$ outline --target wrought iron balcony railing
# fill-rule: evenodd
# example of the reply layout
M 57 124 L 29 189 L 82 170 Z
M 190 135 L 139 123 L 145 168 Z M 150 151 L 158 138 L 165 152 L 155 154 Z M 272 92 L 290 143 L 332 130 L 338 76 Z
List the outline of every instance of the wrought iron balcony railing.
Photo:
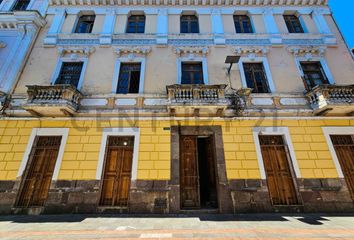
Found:
M 28 91 L 27 89 L 28 98 L 25 107 L 26 110 L 36 115 L 71 115 L 77 111 L 79 106 L 80 99 L 82 98 L 82 94 L 73 86 L 69 84 L 65 84 L 61 85 L 42 86 L 36 85 L 27 85 Z
M 323 115 L 327 114 L 336 115 L 351 115 L 354 111 L 354 85 L 320 85 L 315 87 L 306 93 L 306 95 L 313 110 L 316 115 Z

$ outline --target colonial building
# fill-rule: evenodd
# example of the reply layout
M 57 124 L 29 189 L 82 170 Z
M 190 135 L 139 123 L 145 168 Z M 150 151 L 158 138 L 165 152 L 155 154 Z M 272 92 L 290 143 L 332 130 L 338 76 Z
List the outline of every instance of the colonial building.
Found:
M 222 213 L 296 211 L 314 212 L 319 211 L 346 212 L 354 211 L 354 104 L 354 63 L 350 52 L 336 26 L 326 0 L 49 0 L 45 21 L 14 90 L 10 93 L 10 103 L 4 108 L 0 124 L 0 213 L 89 213 L 98 212 L 175 213 L 201 211 Z M 11 66 L 11 60 L 1 57 L 1 64 Z M 1 80 L 10 86 L 14 82 L 11 77 Z M 16 19 L 17 12 L 6 13 Z

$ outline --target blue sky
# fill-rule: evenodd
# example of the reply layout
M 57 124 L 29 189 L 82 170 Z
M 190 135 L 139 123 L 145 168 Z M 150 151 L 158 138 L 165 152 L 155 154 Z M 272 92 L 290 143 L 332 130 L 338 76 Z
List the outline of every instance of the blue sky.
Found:
M 333 12 L 334 17 L 350 48 L 354 48 L 354 0 L 329 0 L 329 4 Z

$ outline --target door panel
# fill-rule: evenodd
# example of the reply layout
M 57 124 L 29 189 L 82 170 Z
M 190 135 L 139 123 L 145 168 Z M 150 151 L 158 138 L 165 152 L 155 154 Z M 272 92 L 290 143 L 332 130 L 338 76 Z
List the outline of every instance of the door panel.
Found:
M 61 141 L 61 136 L 37 136 L 34 143 L 24 175 L 24 179 L 22 181 L 20 194 L 17 202 L 17 206 L 26 207 L 43 206 L 48 194 L 59 150 Z
M 262 155 L 264 163 L 268 186 L 269 191 L 270 195 L 273 205 L 295 205 L 299 204 L 297 193 L 295 186 L 291 167 L 289 163 L 289 156 L 287 147 L 285 144 L 282 136 L 259 136 L 261 147 Z
M 128 204 L 132 165 L 134 137 L 122 137 L 110 136 L 107 142 L 105 164 L 102 183 L 100 205 L 105 206 L 111 206 L 126 207 Z
M 354 201 L 354 136 L 348 135 L 332 135 L 331 138 L 333 144 L 337 155 L 337 157 L 340 163 L 341 167 L 343 173 L 351 195 L 351 196 Z
M 183 208 L 200 208 L 199 185 L 199 181 L 197 151 L 197 136 L 181 136 L 180 144 L 181 148 L 180 150 L 181 160 L 180 172 L 181 206 Z

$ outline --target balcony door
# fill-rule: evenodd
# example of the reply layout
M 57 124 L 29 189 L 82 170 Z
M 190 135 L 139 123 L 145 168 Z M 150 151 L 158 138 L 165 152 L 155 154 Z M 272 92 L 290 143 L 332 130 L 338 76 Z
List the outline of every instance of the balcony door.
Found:
M 128 205 L 130 187 L 132 166 L 133 153 L 134 141 L 134 137 L 110 136 L 109 135 L 107 143 L 105 157 L 104 170 L 101 191 L 100 204 L 101 206 L 122 207 L 127 207 Z
M 251 88 L 253 93 L 269 93 L 270 91 L 269 87 L 268 82 L 263 64 L 264 63 L 243 63 L 244 73 L 245 71 L 245 76 L 248 88 Z
M 134 93 L 139 93 L 140 80 L 141 72 L 141 63 L 122 63 L 120 67 L 120 69 L 118 81 L 117 93 L 123 94 Z
M 331 139 L 343 173 L 349 190 L 352 198 L 354 201 L 354 135 L 333 135 L 332 134 Z
M 21 183 L 20 193 L 16 205 L 19 207 L 36 207 L 43 206 L 47 197 L 48 193 L 50 187 L 55 166 L 58 155 L 59 150 L 62 136 L 36 136 L 33 147 L 30 154 L 28 164 L 25 171 L 23 179 Z
M 185 62 L 187 63 L 182 63 L 182 76 L 181 83 L 184 84 L 204 84 L 203 71 L 203 69 L 202 62 Z
M 283 136 L 277 135 L 261 135 L 259 137 L 264 165 L 265 170 L 267 179 L 268 188 L 272 204 L 284 206 L 288 205 L 299 205 L 299 200 L 298 195 L 295 184 L 296 179 L 294 178 L 293 173 L 290 157 L 287 146 L 284 141 Z
M 318 85 L 327 84 L 329 84 L 328 78 L 327 78 L 325 73 L 320 62 L 301 62 L 301 67 L 304 74 L 304 81 L 305 87 L 307 90 L 311 90 L 313 88 Z

